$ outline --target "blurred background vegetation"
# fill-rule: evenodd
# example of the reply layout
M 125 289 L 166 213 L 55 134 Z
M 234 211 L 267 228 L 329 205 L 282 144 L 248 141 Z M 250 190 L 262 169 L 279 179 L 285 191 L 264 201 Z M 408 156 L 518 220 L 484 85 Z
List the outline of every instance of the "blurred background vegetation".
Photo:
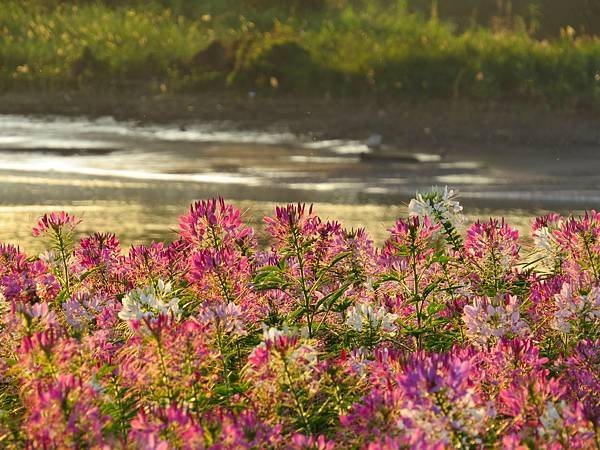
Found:
M 0 90 L 53 90 L 107 86 L 157 92 L 251 91 L 271 95 L 290 93 L 306 95 L 408 97 L 559 100 L 574 99 L 584 104 L 596 104 L 600 97 L 600 4 L 598 0 L 337 0 L 76 0 L 2 0 L 0 10 Z

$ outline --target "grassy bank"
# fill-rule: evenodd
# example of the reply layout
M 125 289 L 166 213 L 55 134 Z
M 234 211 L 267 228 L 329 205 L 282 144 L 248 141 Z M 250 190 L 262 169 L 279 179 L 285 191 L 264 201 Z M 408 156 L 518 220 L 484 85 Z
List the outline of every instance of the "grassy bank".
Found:
M 580 98 L 589 103 L 600 99 L 600 38 L 580 36 L 568 29 L 556 40 L 536 40 L 523 27 L 500 31 L 475 26 L 459 33 L 451 23 L 438 19 L 434 13 L 427 15 L 410 11 L 403 2 L 379 0 L 360 2 L 318 0 L 282 2 L 267 0 L 211 2 L 194 3 L 174 0 L 150 2 L 19 2 L 7 0 L 0 12 L 0 86 L 3 90 L 28 89 L 58 89 L 100 85 L 135 86 L 157 92 L 227 89 L 311 94 L 408 96 L 419 95 L 447 98 L 506 98 L 549 99 Z

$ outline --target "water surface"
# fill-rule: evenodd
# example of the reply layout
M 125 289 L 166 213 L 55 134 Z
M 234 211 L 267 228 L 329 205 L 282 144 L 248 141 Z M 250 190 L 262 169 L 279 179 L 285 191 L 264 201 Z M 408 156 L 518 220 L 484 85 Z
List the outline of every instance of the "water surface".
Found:
M 96 119 L 0 115 L 0 241 L 17 243 L 28 250 L 37 251 L 42 246 L 31 238 L 30 230 L 39 214 L 53 210 L 64 209 L 83 218 L 82 232 L 107 231 L 116 232 L 125 245 L 153 240 L 172 239 L 177 228 L 177 219 L 195 199 L 221 196 L 242 208 L 248 223 L 259 224 L 263 216 L 272 213 L 276 204 L 298 201 L 316 203 L 317 212 L 325 218 L 336 219 L 348 227 L 365 227 L 379 243 L 395 219 L 405 213 L 405 204 L 417 189 L 446 184 L 459 189 L 470 219 L 485 218 L 491 215 L 506 215 L 517 227 L 526 230 L 533 217 L 548 210 L 582 209 L 599 203 L 597 170 L 579 176 L 576 183 L 567 183 L 555 175 L 542 173 L 519 178 L 519 172 L 500 162 L 492 164 L 474 152 L 450 155 L 413 149 L 386 149 L 381 151 L 386 157 L 360 157 L 374 154 L 363 142 L 347 140 L 310 140 L 279 129 L 255 131 L 237 130 L 231 123 L 209 123 L 158 125 L 118 122 L 109 117 Z

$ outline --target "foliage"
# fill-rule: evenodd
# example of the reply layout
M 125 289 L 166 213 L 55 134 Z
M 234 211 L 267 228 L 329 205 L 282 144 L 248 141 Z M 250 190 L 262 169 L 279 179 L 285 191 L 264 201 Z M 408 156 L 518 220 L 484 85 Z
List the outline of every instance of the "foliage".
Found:
M 273 94 L 278 92 L 380 95 L 488 98 L 502 97 L 559 99 L 577 97 L 595 100 L 600 94 L 600 44 L 597 38 L 577 34 L 574 29 L 565 29 L 561 37 L 550 41 L 534 39 L 525 29 L 492 29 L 473 26 L 457 31 L 451 23 L 410 11 L 401 0 L 276 1 L 272 0 L 191 2 L 171 0 L 147 2 L 51 2 L 6 0 L 0 13 L 0 86 L 7 88 L 71 88 L 97 86 L 137 87 L 154 92 L 224 88 Z

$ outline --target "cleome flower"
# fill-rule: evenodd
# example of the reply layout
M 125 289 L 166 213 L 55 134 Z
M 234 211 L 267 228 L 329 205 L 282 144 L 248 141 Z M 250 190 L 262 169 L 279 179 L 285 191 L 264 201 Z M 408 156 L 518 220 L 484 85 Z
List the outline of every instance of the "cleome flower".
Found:
M 40 236 L 49 231 L 59 234 L 64 229 L 71 231 L 82 221 L 71 215 L 63 211 L 59 212 L 51 212 L 50 214 L 46 214 L 40 218 L 37 224 L 32 230 L 32 235 L 36 237 Z
M 62 212 L 46 215 L 35 228 L 52 251 L 31 258 L 11 244 L 0 244 L 0 448 L 19 448 L 273 448 L 327 450 L 334 448 L 392 449 L 399 448 L 597 448 L 600 415 L 600 213 L 592 212 L 579 219 L 550 215 L 538 219 L 531 229 L 542 264 L 520 264 L 519 233 L 500 219 L 474 223 L 461 235 L 449 220 L 462 214 L 453 190 L 435 188 L 411 201 L 411 216 L 398 219 L 381 247 L 375 246 L 364 231 L 348 231 L 335 221 L 324 222 L 306 206 L 293 204 L 276 210 L 275 217 L 266 219 L 268 245 L 258 247 L 255 230 L 241 222 L 241 213 L 221 200 L 198 201 L 181 220 L 181 236 L 171 244 L 155 242 L 134 247 L 123 255 L 115 235 L 95 233 L 75 244 L 73 227 L 78 221 Z
M 303 343 L 300 335 L 294 330 L 286 326 L 281 329 L 273 327 L 268 327 L 263 324 L 263 341 L 255 348 L 250 357 L 250 360 L 259 353 L 263 351 L 273 352 L 283 358 L 285 358 L 290 362 L 298 363 L 299 361 L 308 366 L 314 366 L 318 361 L 317 351 L 312 344 Z
M 560 292 L 554 296 L 557 308 L 553 316 L 551 327 L 566 334 L 570 333 L 573 325 L 578 322 L 586 322 L 600 324 L 600 288 L 594 287 L 586 294 L 581 294 L 569 283 L 564 282 Z
M 488 344 L 497 342 L 500 338 L 507 337 L 521 337 L 527 335 L 530 331 L 529 327 L 525 321 L 520 317 L 519 306 L 519 302 L 516 296 L 509 295 L 506 300 L 501 297 L 493 299 L 486 297 L 476 297 L 472 305 L 464 306 L 463 320 L 467 328 L 466 334 L 469 340 L 473 342 L 476 346 L 484 346 Z
M 232 302 L 226 303 L 220 303 L 205 305 L 201 308 L 198 318 L 201 322 L 206 322 L 211 324 L 219 333 L 224 332 L 229 334 L 242 335 L 246 334 L 243 318 L 244 315 L 241 307 Z
M 119 318 L 125 321 L 139 320 L 156 318 L 160 315 L 171 315 L 175 317 L 179 317 L 179 298 L 175 297 L 171 297 L 172 288 L 171 283 L 166 283 L 162 280 L 158 280 L 156 287 L 152 286 L 134 289 L 124 296 L 122 302 L 123 306 L 122 310 L 118 313 Z
M 459 192 L 446 187 L 442 188 L 437 186 L 432 186 L 431 190 L 424 192 L 416 192 L 415 198 L 411 200 L 408 206 L 408 212 L 411 217 L 429 217 L 439 220 L 444 223 L 448 222 L 455 227 L 461 227 L 464 223 L 465 219 L 462 213 L 463 208 L 456 199 Z
M 95 319 L 97 315 L 101 313 L 107 306 L 106 296 L 99 294 L 93 296 L 83 293 L 77 293 L 62 304 L 62 309 L 67 323 L 75 329 L 81 330 L 88 325 Z
M 385 308 L 382 306 L 375 310 L 372 304 L 364 303 L 352 306 L 348 310 L 348 315 L 345 324 L 357 332 L 361 332 L 366 328 L 372 330 L 380 330 L 386 333 L 394 333 L 398 330 L 394 322 L 398 319 L 398 315 L 387 312 Z
M 541 250 L 548 254 L 555 254 L 558 250 L 558 244 L 554 235 L 554 231 L 561 228 L 563 224 L 563 218 L 557 214 L 551 214 L 537 218 L 532 226 L 532 235 L 535 246 Z

